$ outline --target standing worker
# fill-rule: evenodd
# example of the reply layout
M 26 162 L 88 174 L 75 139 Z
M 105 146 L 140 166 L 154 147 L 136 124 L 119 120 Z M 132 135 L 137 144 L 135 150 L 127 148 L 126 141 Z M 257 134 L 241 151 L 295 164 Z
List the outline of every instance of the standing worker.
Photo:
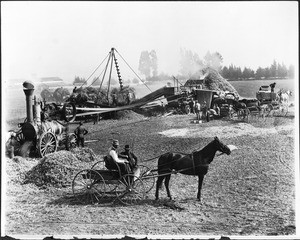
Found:
M 201 120 L 200 119 L 201 105 L 200 104 L 197 99 L 195 102 L 195 111 L 197 119 L 197 120 Z
M 194 101 L 192 97 L 189 102 L 190 109 L 192 114 L 194 114 Z
M 275 82 L 271 84 L 270 83 L 271 91 L 272 92 L 274 92 L 274 90 L 276 83 Z
M 79 148 L 80 143 L 83 148 L 84 146 L 84 136 L 89 132 L 82 126 L 83 124 L 84 123 L 80 122 L 79 126 L 76 128 L 74 132 L 77 137 L 77 145 Z
M 10 158 L 14 158 L 14 144 L 16 140 L 15 137 L 16 139 L 16 133 L 14 131 L 10 131 L 10 133 L 9 131 L 7 135 L 6 148 L 6 152 L 9 157 Z

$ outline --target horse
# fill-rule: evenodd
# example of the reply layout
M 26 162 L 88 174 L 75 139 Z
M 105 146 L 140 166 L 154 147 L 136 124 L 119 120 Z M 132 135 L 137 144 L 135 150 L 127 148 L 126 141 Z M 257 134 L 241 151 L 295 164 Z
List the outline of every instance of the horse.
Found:
M 195 151 L 191 154 L 185 154 L 169 152 L 164 154 L 159 157 L 158 162 L 158 178 L 156 184 L 156 188 L 155 199 L 158 200 L 159 198 L 159 190 L 161 187 L 163 180 L 165 180 L 164 182 L 169 199 L 172 200 L 169 188 L 169 183 L 173 170 L 182 174 L 196 176 L 198 176 L 198 188 L 197 199 L 201 202 L 201 190 L 204 177 L 207 174 L 209 165 L 213 160 L 217 151 L 220 151 L 223 155 L 225 152 L 228 156 L 234 148 L 235 149 L 237 148 L 232 145 L 226 145 L 221 142 L 218 137 L 215 137 L 213 141 L 211 142 L 200 151 Z
M 290 90 L 286 91 L 281 90 L 278 92 L 279 100 L 280 103 L 288 105 L 289 101 L 289 96 L 292 96 L 292 92 Z

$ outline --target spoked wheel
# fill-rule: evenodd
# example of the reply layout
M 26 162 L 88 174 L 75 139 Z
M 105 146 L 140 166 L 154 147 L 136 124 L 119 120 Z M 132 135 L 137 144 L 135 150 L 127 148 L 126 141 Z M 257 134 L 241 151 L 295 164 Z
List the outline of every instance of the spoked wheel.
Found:
M 75 134 L 73 133 L 69 134 L 68 134 L 67 138 L 66 149 L 69 150 L 73 149 L 77 147 L 77 138 Z
M 76 116 L 76 108 L 75 104 L 71 103 L 65 103 L 63 106 L 62 112 L 63 116 L 64 119 L 68 122 L 73 122 L 75 120 Z
M 266 116 L 273 116 L 274 114 L 274 108 L 272 104 L 269 104 L 267 107 L 267 111 L 266 109 L 267 113 Z
M 100 201 L 103 197 L 105 194 L 105 182 L 101 174 L 94 170 L 90 169 L 85 169 L 87 170 L 82 170 L 76 174 L 76 175 L 73 180 L 72 184 L 72 188 L 73 194 L 78 201 L 85 204 L 93 204 Z
M 42 134 L 39 140 L 38 150 L 41 157 L 43 157 L 47 154 L 55 152 L 57 149 L 57 140 L 55 136 L 52 132 L 46 132 Z
M 147 193 L 151 191 L 155 184 L 155 175 L 148 167 L 143 165 L 139 165 L 140 172 L 140 176 L 139 177 L 143 182 L 145 188 L 145 192 Z
M 109 173 L 107 177 L 105 177 L 105 181 L 106 185 L 105 188 L 107 193 L 110 194 L 115 194 L 115 192 L 116 188 L 119 183 L 117 179 L 119 178 L 117 172 L 115 175 L 113 170 L 107 170 L 106 166 L 105 168 L 105 164 L 104 160 L 99 160 L 101 161 L 98 161 L 92 165 L 91 169 L 96 170 L 105 170 Z
M 145 188 L 143 182 L 140 178 L 134 177 L 135 176 L 131 174 L 127 174 L 123 176 L 122 176 L 116 189 L 116 195 L 119 200 L 124 204 L 129 205 L 136 204 L 140 202 L 145 199 Z
M 22 155 L 21 149 L 26 140 L 25 139 L 23 132 L 18 132 L 16 135 L 16 142 L 14 146 L 15 150 L 14 148 L 15 155 L 19 155 L 22 156 L 21 153 Z
M 97 169 L 102 170 L 100 169 L 105 169 L 105 164 L 104 160 L 99 160 L 101 161 L 98 161 L 92 165 L 91 169 Z

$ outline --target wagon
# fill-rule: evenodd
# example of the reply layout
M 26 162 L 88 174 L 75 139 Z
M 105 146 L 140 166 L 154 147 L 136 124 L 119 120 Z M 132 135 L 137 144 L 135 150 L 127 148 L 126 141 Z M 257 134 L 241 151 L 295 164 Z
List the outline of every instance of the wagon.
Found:
M 102 199 L 107 198 L 113 199 L 113 201 L 118 200 L 124 204 L 128 205 L 135 204 L 142 201 L 146 198 L 146 194 L 154 187 L 155 177 L 152 171 L 148 167 L 141 165 L 137 166 L 140 170 L 139 178 L 131 172 L 122 175 L 120 169 L 117 164 L 117 170 L 113 170 L 105 168 L 105 157 L 104 160 L 97 162 L 89 169 L 85 169 L 78 172 L 75 176 L 72 183 L 72 190 L 73 194 L 78 201 L 82 203 L 89 204 L 99 203 Z
M 260 107 L 263 109 L 265 116 L 274 115 L 286 116 L 288 112 L 288 106 L 285 105 L 281 102 L 277 93 L 273 92 L 270 91 L 269 86 L 261 86 L 259 91 L 256 93 L 256 97 L 257 99 L 260 103 Z

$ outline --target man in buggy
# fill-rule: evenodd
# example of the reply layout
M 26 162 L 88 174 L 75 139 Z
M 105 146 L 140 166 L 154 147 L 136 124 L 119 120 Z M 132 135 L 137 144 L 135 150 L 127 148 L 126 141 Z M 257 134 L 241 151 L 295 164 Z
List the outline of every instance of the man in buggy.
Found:
M 130 153 L 129 145 L 125 145 L 125 152 L 123 152 L 119 154 L 118 151 L 119 145 L 119 141 L 117 140 L 113 140 L 112 145 L 113 146 L 109 148 L 109 152 L 107 157 L 106 158 L 106 167 L 111 170 L 120 170 L 121 175 L 126 175 L 124 174 L 133 173 L 137 178 L 139 174 L 139 170 L 136 165 L 137 163 L 137 159 L 135 155 L 131 152 Z

